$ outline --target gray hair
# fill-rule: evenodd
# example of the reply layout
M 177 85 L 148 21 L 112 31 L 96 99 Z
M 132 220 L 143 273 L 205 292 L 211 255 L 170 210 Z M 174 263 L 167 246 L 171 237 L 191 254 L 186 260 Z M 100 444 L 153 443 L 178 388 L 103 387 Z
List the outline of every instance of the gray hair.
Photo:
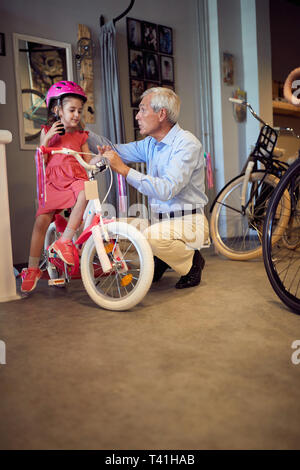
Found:
M 174 91 L 168 88 L 160 87 L 155 87 L 148 89 L 142 94 L 141 99 L 149 94 L 153 94 L 151 101 L 151 106 L 155 113 L 164 108 L 167 112 L 167 117 L 170 123 L 175 124 L 178 120 L 180 109 L 180 98 L 176 95 Z

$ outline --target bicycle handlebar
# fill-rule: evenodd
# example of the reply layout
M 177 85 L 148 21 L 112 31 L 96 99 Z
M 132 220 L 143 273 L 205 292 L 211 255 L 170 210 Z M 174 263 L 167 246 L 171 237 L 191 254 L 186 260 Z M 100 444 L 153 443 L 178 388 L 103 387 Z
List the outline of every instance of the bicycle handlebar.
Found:
M 75 157 L 79 164 L 83 166 L 86 170 L 91 171 L 95 171 L 97 170 L 102 171 L 107 168 L 109 164 L 108 160 L 104 158 L 100 161 L 93 165 L 91 165 L 84 160 L 80 155 L 80 153 L 68 148 L 62 148 L 46 147 L 43 146 L 39 147 L 42 153 L 52 154 L 59 153 L 66 155 L 72 155 Z M 91 153 L 87 153 L 90 155 L 96 155 Z
M 257 115 L 257 114 L 253 109 L 251 105 L 247 102 L 243 100 L 236 98 L 229 97 L 229 102 L 230 100 L 233 104 L 237 104 L 242 105 L 248 107 L 249 110 L 254 117 L 260 122 L 264 125 L 268 125 L 261 117 Z

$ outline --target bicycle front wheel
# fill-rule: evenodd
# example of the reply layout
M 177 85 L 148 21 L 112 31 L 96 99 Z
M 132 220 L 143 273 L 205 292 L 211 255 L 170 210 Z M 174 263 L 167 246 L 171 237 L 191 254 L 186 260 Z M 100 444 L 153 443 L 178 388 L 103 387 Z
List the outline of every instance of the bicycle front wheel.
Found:
M 263 224 L 267 208 L 271 196 L 279 180 L 275 175 L 267 174 L 262 170 L 251 173 L 246 191 L 245 210 L 242 209 L 241 204 L 242 191 L 244 179 L 244 175 L 240 175 L 230 182 L 221 192 L 217 198 L 211 214 L 210 229 L 212 239 L 215 247 L 218 252 L 228 258 L 234 260 L 248 260 L 256 258 L 262 255 L 262 238 Z M 274 242 L 281 237 L 284 231 L 284 223 L 287 224 L 290 213 L 289 193 L 287 196 L 286 204 L 280 208 L 280 212 L 277 215 L 278 222 L 273 241 Z
M 45 125 L 47 122 L 47 112 L 46 99 L 44 95 L 40 91 L 32 89 L 22 89 L 22 101 L 24 121 L 24 125 L 25 141 L 30 142 L 38 138 L 41 132 L 41 125 Z
M 128 310 L 136 305 L 141 301 L 148 291 L 153 279 L 154 264 L 152 250 L 146 238 L 134 227 L 122 222 L 111 222 L 107 227 L 110 240 L 104 243 L 105 248 L 113 268 L 107 273 L 102 272 L 100 261 L 98 257 L 94 242 L 93 237 L 89 238 L 84 247 L 81 259 L 81 273 L 84 286 L 88 294 L 95 303 L 105 309 L 118 311 L 123 310 Z M 128 268 L 124 271 L 124 264 Z
M 264 226 L 263 237 L 263 255 L 266 271 L 271 284 L 278 297 L 292 310 L 296 313 L 300 314 L 300 245 L 299 241 L 300 225 L 300 203 L 299 199 L 300 191 L 300 161 L 296 161 L 288 170 L 280 182 L 274 193 L 269 205 Z M 290 191 L 292 204 L 291 215 L 287 223 L 285 223 L 284 238 L 280 239 L 274 244 L 272 240 L 274 230 L 276 230 L 278 209 L 284 203 L 286 191 Z

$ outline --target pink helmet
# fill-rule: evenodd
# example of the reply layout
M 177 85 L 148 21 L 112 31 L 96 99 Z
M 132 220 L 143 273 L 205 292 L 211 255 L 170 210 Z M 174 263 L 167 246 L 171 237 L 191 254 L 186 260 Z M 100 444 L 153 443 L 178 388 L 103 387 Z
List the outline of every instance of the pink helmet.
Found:
M 70 94 L 79 96 L 85 103 L 87 99 L 87 97 L 84 91 L 79 85 L 74 82 L 70 81 L 59 81 L 51 86 L 48 91 L 46 99 L 47 108 L 50 104 L 52 99 L 56 99 L 62 97 L 63 95 Z

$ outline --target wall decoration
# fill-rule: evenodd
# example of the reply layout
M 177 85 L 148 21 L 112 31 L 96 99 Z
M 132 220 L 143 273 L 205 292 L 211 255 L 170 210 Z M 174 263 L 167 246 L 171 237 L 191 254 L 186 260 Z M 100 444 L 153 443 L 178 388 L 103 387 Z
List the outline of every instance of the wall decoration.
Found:
M 175 92 L 175 76 L 173 50 L 174 50 L 172 28 L 167 26 L 159 25 L 145 21 L 127 17 L 127 37 L 130 87 L 130 97 L 131 107 L 136 108 L 139 106 L 140 98 L 143 92 L 150 88 L 163 86 L 171 89 Z M 135 117 L 138 110 L 133 110 L 133 128 L 137 130 L 137 124 Z M 135 137 L 139 137 L 135 131 Z
M 147 90 L 147 89 L 159 86 L 161 85 L 158 83 L 145 81 L 145 90 Z
M 144 139 L 145 136 L 141 135 L 139 129 L 135 129 L 134 131 L 134 135 L 135 141 L 141 140 Z
M 5 44 L 5 37 L 4 33 L 0 33 L 0 56 L 4 56 L 6 55 Z
M 134 48 L 141 48 L 142 44 L 141 39 L 142 38 L 141 33 L 141 21 L 130 18 L 127 18 L 127 30 L 128 46 Z
M 138 124 L 136 118 L 136 116 L 139 111 L 139 109 L 133 109 L 133 126 L 134 128 L 138 128 Z
M 162 82 L 169 82 L 173 83 L 174 81 L 174 70 L 173 59 L 172 57 L 164 56 L 160 56 L 161 62 L 161 76 Z
M 134 107 L 138 106 L 140 98 L 144 91 L 144 82 L 141 80 L 136 80 L 132 79 L 131 82 L 131 106 Z
M 77 37 L 78 40 L 77 45 L 77 55 L 80 59 L 77 60 L 77 82 L 84 90 L 87 96 L 87 103 L 83 110 L 83 118 L 86 123 L 95 123 L 94 87 L 93 58 L 93 42 L 92 42 L 90 29 L 86 25 L 78 24 Z
M 227 53 L 223 53 L 223 82 L 228 85 L 233 85 L 234 83 L 234 56 L 231 54 Z
M 144 77 L 144 61 L 143 52 L 141 51 L 131 49 L 129 53 L 129 64 L 130 76 L 143 79 Z
M 164 54 L 173 54 L 173 47 L 172 30 L 171 28 L 159 25 L 158 27 L 159 45 L 159 52 L 163 53 Z
M 159 68 L 158 55 L 150 52 L 144 52 L 145 75 L 145 79 L 146 79 L 154 81 L 159 81 Z
M 152 23 L 142 22 L 142 48 L 145 49 L 155 51 L 159 50 L 158 49 L 158 42 L 157 25 L 156 25 Z

